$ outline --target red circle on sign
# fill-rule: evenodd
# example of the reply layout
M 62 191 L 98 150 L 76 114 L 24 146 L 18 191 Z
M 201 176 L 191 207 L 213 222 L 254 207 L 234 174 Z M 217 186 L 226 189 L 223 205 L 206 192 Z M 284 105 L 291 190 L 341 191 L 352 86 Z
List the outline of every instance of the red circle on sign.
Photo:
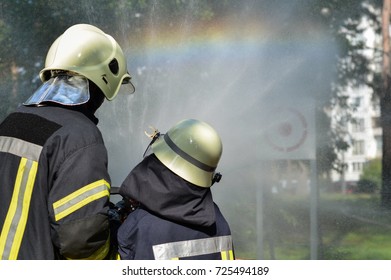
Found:
M 278 151 L 285 152 L 291 152 L 296 150 L 300 148 L 305 141 L 307 137 L 308 131 L 308 127 L 307 122 L 303 114 L 296 110 L 291 108 L 286 108 L 278 111 L 282 121 L 277 120 L 277 123 L 265 134 L 266 141 L 272 148 Z

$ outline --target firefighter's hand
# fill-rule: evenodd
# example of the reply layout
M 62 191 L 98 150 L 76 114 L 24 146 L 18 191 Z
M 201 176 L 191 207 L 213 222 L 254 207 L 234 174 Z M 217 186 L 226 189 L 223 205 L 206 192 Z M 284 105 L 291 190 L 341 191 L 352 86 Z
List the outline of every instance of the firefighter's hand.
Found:
M 115 205 L 111 203 L 111 206 L 109 210 L 109 219 L 112 221 L 119 221 L 121 224 L 126 218 L 126 217 L 138 207 L 138 203 L 134 202 L 136 201 L 126 199 L 122 199 L 122 200 L 116 203 Z

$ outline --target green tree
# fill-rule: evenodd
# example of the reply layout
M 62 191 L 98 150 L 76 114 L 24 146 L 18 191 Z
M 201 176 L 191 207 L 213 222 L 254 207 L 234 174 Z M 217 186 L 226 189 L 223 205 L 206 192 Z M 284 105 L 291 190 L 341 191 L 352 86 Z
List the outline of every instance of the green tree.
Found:
M 214 16 L 215 12 L 224 13 L 226 1 L 211 4 L 205 0 L 200 1 L 170 0 L 159 2 L 151 0 L 125 0 L 121 1 L 89 0 L 80 1 L 72 0 L 65 1 L 45 0 L 13 0 L 0 2 L 0 42 L 2 46 L 0 50 L 1 95 L 2 101 L 0 108 L 0 119 L 2 119 L 20 103 L 24 101 L 40 83 L 38 73 L 42 69 L 46 53 L 53 41 L 69 26 L 79 23 L 87 23 L 96 25 L 120 41 L 124 32 L 141 33 L 152 24 L 170 24 L 170 21 L 174 21 L 198 19 L 207 20 Z
M 319 102 L 317 109 L 318 122 L 320 127 L 330 126 L 330 117 L 340 119 L 342 129 L 349 117 L 349 106 L 346 102 L 346 87 L 362 84 L 371 84 L 376 93 L 381 76 L 375 75 L 368 57 L 363 54 L 366 48 L 361 21 L 365 17 L 379 35 L 380 33 L 380 16 L 381 0 L 339 1 L 319 0 L 267 1 L 247 0 L 243 1 L 225 0 L 217 1 L 197 0 L 169 0 L 165 1 L 147 0 L 130 0 L 114 1 L 92 0 L 79 1 L 73 0 L 65 1 L 45 0 L 16 0 L 0 2 L 0 41 L 2 45 L 0 52 L 0 66 L 2 94 L 2 102 L 0 106 L 0 120 L 19 103 L 23 102 L 40 83 L 38 73 L 43 66 L 44 59 L 51 42 L 69 26 L 80 22 L 96 24 L 117 38 L 124 38 L 124 33 L 142 33 L 162 25 L 173 26 L 177 28 L 186 28 L 195 21 L 207 21 L 227 17 L 242 18 L 243 13 L 263 19 L 270 24 L 279 26 L 280 32 L 272 36 L 282 39 L 304 31 L 310 33 L 314 25 L 328 34 L 338 47 L 338 53 L 335 59 L 335 75 L 338 79 L 326 88 L 320 88 L 316 94 Z M 343 130 L 335 129 L 318 131 L 318 170 L 322 175 L 333 169 L 341 170 L 342 163 L 338 161 L 338 153 L 347 149 L 348 141 Z M 332 79 L 325 69 L 320 66 L 316 69 L 319 79 Z M 324 108 L 335 108 L 337 105 L 341 108 L 339 116 L 328 116 Z
M 67 27 L 73 24 L 82 22 L 89 23 L 98 23 L 101 25 L 107 24 L 107 18 L 114 17 L 109 8 L 110 1 L 74 1 L 74 0 L 63 2 L 59 1 L 27 0 L 19 0 L 17 1 L 2 1 L 0 4 L 0 38 L 2 45 L 0 52 L 0 70 L 2 74 L 2 104 L 0 108 L 0 118 L 2 118 L 16 107 L 19 103 L 24 101 L 40 83 L 38 76 L 39 71 L 42 69 L 46 53 L 54 39 L 58 37 L 63 31 Z M 75 7 L 84 7 L 84 8 L 75 9 Z
M 381 186 L 382 181 L 381 183 L 382 162 L 381 158 L 371 160 L 364 165 L 363 172 L 358 183 L 358 191 L 361 192 L 367 192 L 371 193 L 375 192 L 379 190 Z

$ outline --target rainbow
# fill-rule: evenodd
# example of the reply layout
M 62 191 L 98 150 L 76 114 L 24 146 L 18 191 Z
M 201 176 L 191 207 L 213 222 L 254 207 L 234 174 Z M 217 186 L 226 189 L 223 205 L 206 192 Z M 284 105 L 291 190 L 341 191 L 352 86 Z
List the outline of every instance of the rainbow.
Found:
M 298 45 L 303 46 L 307 45 L 320 47 L 327 43 L 327 37 L 315 26 L 299 26 L 295 32 L 281 36 L 281 30 L 263 23 L 259 20 L 250 18 L 243 22 L 235 21 L 229 18 L 214 21 L 190 23 L 190 25 L 182 24 L 171 26 L 158 26 L 152 25 L 145 28 L 141 35 L 137 34 L 130 34 L 125 43 L 125 50 L 129 52 L 129 57 L 143 57 L 148 56 L 150 61 L 159 61 L 168 57 L 172 59 L 176 57 L 195 59 L 201 59 L 205 56 L 207 58 L 205 50 L 215 50 L 219 52 L 227 52 L 232 55 L 239 56 L 256 51 L 266 46 L 271 46 L 271 48 L 284 48 Z
M 188 27 L 184 26 L 164 26 L 157 29 L 155 27 L 151 28 L 147 28 L 143 36 L 131 35 L 125 43 L 125 50 L 129 51 L 129 56 L 144 56 L 148 55 L 152 60 L 158 60 L 168 57 L 174 58 L 188 56 L 194 59 L 202 57 L 203 51 L 206 49 L 223 50 L 249 48 L 257 48 L 268 36 L 258 21 L 252 21 L 241 25 L 226 21 L 215 21 L 217 22 L 197 23 Z

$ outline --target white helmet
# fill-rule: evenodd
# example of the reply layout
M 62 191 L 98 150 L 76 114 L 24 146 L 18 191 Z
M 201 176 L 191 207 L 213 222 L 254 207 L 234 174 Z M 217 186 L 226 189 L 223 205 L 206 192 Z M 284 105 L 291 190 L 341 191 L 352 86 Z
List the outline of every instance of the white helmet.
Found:
M 160 161 L 168 168 L 176 174 L 191 183 L 201 187 L 210 187 L 215 181 L 217 182 L 221 179 L 221 174 L 215 172 L 222 153 L 222 143 L 220 138 L 216 131 L 207 123 L 193 119 L 187 119 L 181 121 L 174 126 L 165 134 L 156 139 L 151 146 L 153 152 Z
M 126 60 L 122 50 L 118 43 L 112 37 L 96 27 L 88 24 L 78 24 L 69 28 L 60 36 L 56 39 L 48 51 L 45 63 L 45 67 L 40 73 L 41 80 L 45 82 L 51 78 L 53 72 L 59 71 L 65 71 L 77 74 L 85 77 L 95 83 L 102 91 L 108 100 L 113 100 L 116 96 L 122 83 L 130 85 L 130 92 L 134 93 L 134 87 L 130 80 L 132 79 L 127 70 Z

